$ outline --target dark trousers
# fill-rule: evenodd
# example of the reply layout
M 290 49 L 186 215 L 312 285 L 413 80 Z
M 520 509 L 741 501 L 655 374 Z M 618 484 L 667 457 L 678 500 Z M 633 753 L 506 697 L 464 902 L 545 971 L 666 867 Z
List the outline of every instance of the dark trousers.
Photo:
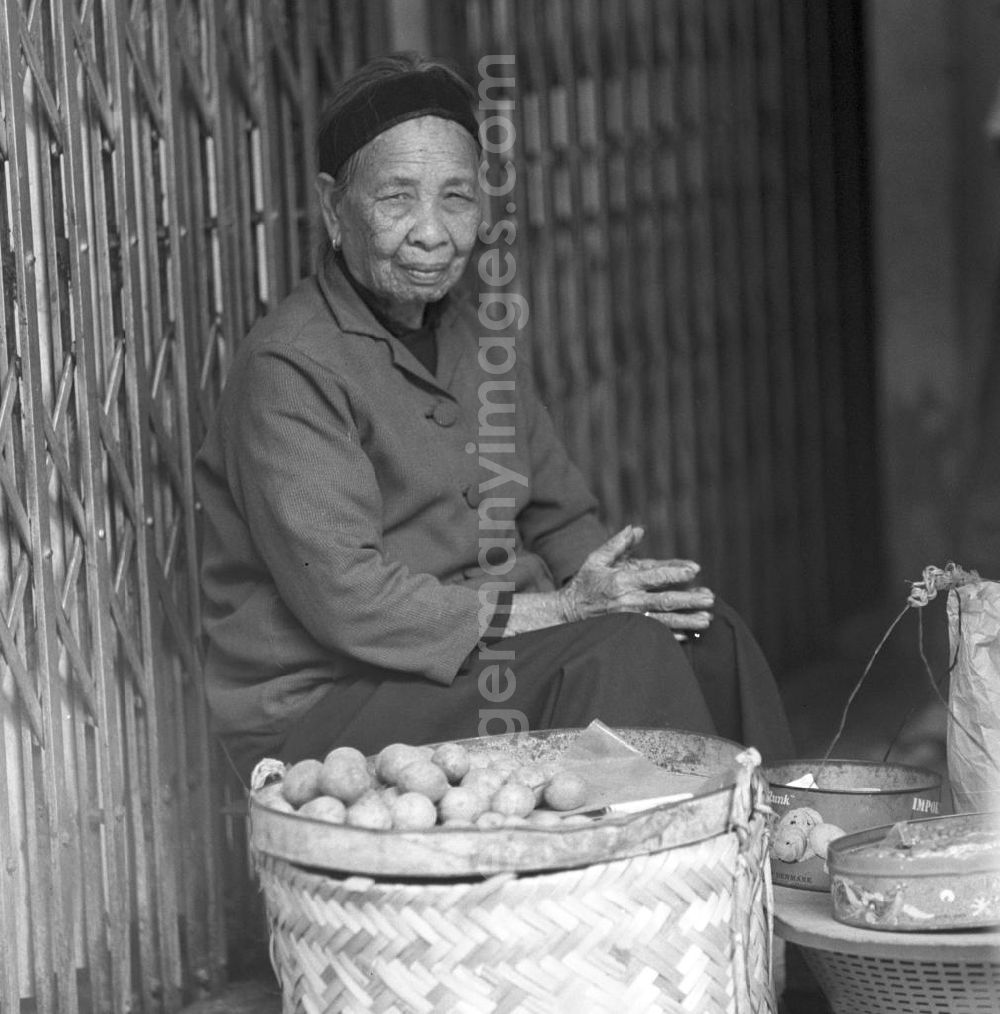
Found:
M 680 644 L 663 624 L 639 614 L 613 614 L 500 639 L 470 655 L 449 687 L 407 675 L 381 671 L 338 681 L 291 731 L 276 755 L 287 763 L 310 757 L 322 758 L 333 746 L 350 745 L 372 755 L 391 742 L 426 743 L 532 729 L 583 727 L 596 718 L 613 727 L 666 727 L 722 736 L 758 748 L 767 761 L 795 754 L 786 717 L 770 667 L 740 617 L 724 603 L 717 603 L 710 627 L 697 638 Z

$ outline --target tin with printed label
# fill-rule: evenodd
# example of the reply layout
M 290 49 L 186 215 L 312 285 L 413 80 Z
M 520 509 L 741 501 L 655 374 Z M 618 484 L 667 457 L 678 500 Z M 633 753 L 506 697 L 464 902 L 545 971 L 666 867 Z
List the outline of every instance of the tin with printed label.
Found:
M 846 834 L 900 821 L 939 816 L 942 776 L 932 770 L 906 765 L 817 758 L 784 762 L 762 769 L 768 785 L 767 801 L 774 812 L 771 829 L 770 862 L 773 884 L 815 891 L 827 891 L 831 887 L 826 854 L 831 843 Z

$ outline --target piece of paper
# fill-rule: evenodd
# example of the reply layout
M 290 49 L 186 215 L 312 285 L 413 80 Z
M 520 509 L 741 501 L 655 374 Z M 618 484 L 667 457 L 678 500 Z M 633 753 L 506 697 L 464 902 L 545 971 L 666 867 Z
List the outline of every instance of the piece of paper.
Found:
M 789 787 L 811 789 L 818 788 L 814 775 L 810 772 L 786 783 Z
M 586 811 L 637 801 L 648 801 L 660 797 L 689 796 L 697 792 L 705 782 L 704 776 L 670 771 L 655 764 L 601 722 L 594 720 L 559 757 L 559 769 L 576 772 L 587 784 L 587 798 L 579 810 Z
M 951 589 L 947 604 L 951 656 L 956 659 L 950 678 L 949 704 L 951 715 L 947 736 L 948 769 L 955 809 L 958 813 L 1000 809 L 1000 583 L 982 580 Z

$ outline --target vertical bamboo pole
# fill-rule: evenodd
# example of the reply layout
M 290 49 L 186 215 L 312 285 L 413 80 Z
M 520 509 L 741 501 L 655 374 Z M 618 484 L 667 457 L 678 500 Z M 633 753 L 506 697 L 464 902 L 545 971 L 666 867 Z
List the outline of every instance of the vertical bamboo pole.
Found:
M 669 99 L 657 25 L 663 8 L 640 0 L 631 4 L 631 25 L 637 82 L 633 91 L 632 116 L 637 136 L 633 151 L 627 163 L 633 167 L 637 205 L 632 229 L 639 252 L 633 277 L 634 297 L 638 308 L 635 321 L 637 351 L 630 382 L 638 425 L 633 428 L 631 499 L 638 512 L 638 518 L 649 527 L 649 549 L 653 556 L 670 557 L 674 550 L 671 480 L 672 449 L 668 438 L 670 413 L 669 392 L 666 381 L 668 370 L 667 339 L 662 330 L 667 308 L 664 304 L 662 281 L 665 270 L 659 236 L 667 181 L 658 170 L 659 151 L 667 142 L 666 131 L 660 119 Z M 619 340 L 627 344 L 631 339 L 626 331 Z
M 755 536 L 746 507 L 751 497 L 745 441 L 748 395 L 745 385 L 746 370 L 743 333 L 745 312 L 741 282 L 741 259 L 739 219 L 744 169 L 737 155 L 739 111 L 737 70 L 740 58 L 735 37 L 733 0 L 712 0 L 706 7 L 707 31 L 716 55 L 706 80 L 708 105 L 715 128 L 710 151 L 710 187 L 715 255 L 715 281 L 713 289 L 718 337 L 719 463 L 723 496 L 718 523 L 722 525 L 719 591 L 748 616 L 754 595 L 753 546 Z
M 670 262 L 680 254 L 676 247 L 679 194 L 678 153 L 680 141 L 677 113 L 678 68 L 675 49 L 676 2 L 648 5 L 650 14 L 648 25 L 652 79 L 649 103 L 652 130 L 650 160 L 653 194 L 648 285 L 648 322 L 650 349 L 649 366 L 643 388 L 649 410 L 653 413 L 652 440 L 647 441 L 646 457 L 652 459 L 650 470 L 655 482 L 653 498 L 659 509 L 660 545 L 667 556 L 679 555 L 681 542 L 677 486 L 678 452 L 673 423 L 676 412 L 673 387 L 670 378 L 674 365 L 672 352 L 674 340 L 671 324 L 671 289 L 667 283 L 674 268 Z
M 298 69 L 302 98 L 300 109 L 300 151 L 297 161 L 300 177 L 297 187 L 298 201 L 294 209 L 297 218 L 298 236 L 301 252 L 301 273 L 316 270 L 315 252 L 317 245 L 314 238 L 318 216 L 314 188 L 318 170 L 315 140 L 322 108 L 319 90 L 319 68 L 322 64 L 321 54 L 329 49 L 321 41 L 330 37 L 329 9 L 325 6 L 321 14 L 320 31 L 314 35 L 314 7 L 308 0 L 297 0 L 295 23 L 295 44 L 299 59 Z
M 103 515 L 98 517 L 97 539 L 107 547 L 107 575 L 103 607 L 110 619 L 120 652 L 118 664 L 106 672 L 107 692 L 117 719 L 117 745 L 122 775 L 120 809 L 115 808 L 127 848 L 124 876 L 108 888 L 119 900 L 110 907 L 125 914 L 124 932 L 128 947 L 125 969 L 128 1007 L 137 1008 L 141 1003 L 137 978 L 151 974 L 148 934 L 144 932 L 133 938 L 134 920 L 146 927 L 149 921 L 147 857 L 143 835 L 136 835 L 136 816 L 142 803 L 136 787 L 137 753 L 135 738 L 135 710 L 144 702 L 141 666 L 124 606 L 120 600 L 123 569 L 132 545 L 130 518 L 135 518 L 132 491 L 122 452 L 120 423 L 114 411 L 121 383 L 124 348 L 121 338 L 123 317 L 118 301 L 121 291 L 120 236 L 116 230 L 113 196 L 112 153 L 121 142 L 121 123 L 111 123 L 107 134 L 104 124 L 89 123 L 90 170 L 93 208 L 92 267 L 95 278 L 95 337 L 103 338 L 92 350 L 97 386 L 96 434 L 100 435 L 96 466 L 107 492 Z M 94 29 L 106 41 L 109 29 L 103 19 Z M 132 974 L 133 963 L 139 972 Z
M 7 778 L 10 774 L 7 759 L 7 735 L 4 723 L 0 723 L 0 753 L 4 758 L 4 777 L 0 779 L 0 854 L 8 857 L 0 871 L 0 967 L 4 970 L 0 977 L 0 1009 L 14 1011 L 20 1006 L 21 934 L 19 927 L 23 922 L 19 917 L 20 892 L 15 878 L 19 865 L 16 858 L 19 849 L 11 819 L 14 808 L 8 789 Z M 5 294 L 5 286 L 0 281 L 0 298 Z M 6 337 L 0 327 L 0 338 Z M 4 366 L 3 357 L 0 357 L 0 366 Z
M 558 0 L 546 0 L 537 6 L 535 25 L 538 40 L 532 52 L 540 115 L 541 184 L 545 192 L 546 230 L 536 234 L 537 240 L 550 245 L 552 308 L 555 315 L 555 333 L 562 336 L 555 349 L 563 382 L 562 409 L 565 421 L 563 432 L 572 458 L 585 474 L 593 478 L 594 466 L 588 411 L 589 385 L 585 320 L 578 274 L 577 248 L 574 242 L 574 183 L 571 163 L 569 94 L 572 86 L 572 73 L 567 56 L 560 56 L 567 43 L 559 24 Z
M 70 875 L 75 883 L 67 886 L 74 934 L 82 937 L 82 953 L 77 959 L 86 967 L 89 999 L 94 1006 L 111 1010 L 111 971 L 107 959 L 117 944 L 109 938 L 104 878 L 93 873 L 107 869 L 116 875 L 118 859 L 111 830 L 105 834 L 101 792 L 109 780 L 111 760 L 107 740 L 99 735 L 105 715 L 93 663 L 103 662 L 103 638 L 95 626 L 102 623 L 93 607 L 93 554 L 97 548 L 94 516 L 90 509 L 94 497 L 88 404 L 91 388 L 87 378 L 85 340 L 90 295 L 84 266 L 87 241 L 85 178 L 79 126 L 83 121 L 71 35 L 77 32 L 75 11 L 55 8 L 51 12 L 55 91 L 62 113 L 63 143 L 57 157 L 49 160 L 54 178 L 45 180 L 44 204 L 52 210 L 55 257 L 48 265 L 52 309 L 50 320 L 59 323 L 63 356 L 59 392 L 47 433 L 51 471 L 62 487 L 55 499 L 71 508 L 62 516 L 62 590 L 55 617 L 68 669 L 80 694 L 67 694 L 67 763 L 63 773 L 74 800 L 75 868 Z M 51 343 L 54 369 L 60 349 L 55 331 Z M 76 475 L 70 467 L 71 460 L 82 463 Z
M 96 1010 L 123 1009 L 130 1000 L 129 947 L 127 897 L 123 886 L 127 865 L 127 846 L 123 816 L 125 775 L 122 769 L 121 732 L 116 697 L 114 634 L 106 604 L 110 596 L 107 545 L 104 526 L 107 507 L 98 451 L 100 401 L 96 377 L 99 346 L 93 336 L 100 327 L 94 303 L 95 291 L 92 232 L 93 196 L 89 191 L 90 168 L 84 146 L 87 134 L 82 97 L 74 86 L 77 61 L 89 65 L 92 55 L 92 33 L 76 20 L 75 6 L 67 0 L 62 7 L 61 60 L 61 97 L 69 123 L 82 126 L 69 132 L 65 168 L 72 196 L 68 202 L 70 258 L 74 317 L 78 331 L 77 413 L 80 444 L 82 492 L 86 509 L 86 585 L 89 608 L 90 654 L 97 704 L 97 719 L 93 738 L 95 789 L 91 797 L 98 822 L 92 833 L 102 857 L 103 889 L 93 900 L 87 923 L 93 936 L 90 951 L 92 1001 Z M 86 80 L 97 80 L 96 68 L 91 69 Z M 97 881 L 91 868 L 86 878 L 91 884 Z M 87 778 L 90 773 L 83 767 L 79 777 Z M 107 958 L 98 952 L 107 949 Z
M 86 123 L 85 166 L 89 235 L 85 261 L 90 277 L 93 303 L 90 332 L 93 340 L 83 346 L 91 396 L 88 404 L 94 496 L 93 515 L 96 576 L 91 574 L 91 586 L 96 588 L 96 606 L 100 619 L 102 651 L 94 658 L 105 660 L 100 678 L 110 767 L 109 781 L 105 788 L 105 809 L 113 818 L 109 835 L 113 850 L 112 867 L 120 871 L 117 879 L 108 881 L 108 913 L 115 920 L 112 926 L 113 993 L 118 1002 L 134 1007 L 137 988 L 132 973 L 131 919 L 134 912 L 134 851 L 128 818 L 130 805 L 127 728 L 122 705 L 122 676 L 128 673 L 117 650 L 117 614 L 111 549 L 116 540 L 114 513 L 117 508 L 107 487 L 117 459 L 105 443 L 113 438 L 98 378 L 114 384 L 112 363 L 117 319 L 113 306 L 113 293 L 117 287 L 117 245 L 111 245 L 107 219 L 107 163 L 120 133 L 111 115 L 102 74 L 107 71 L 103 63 L 88 75 L 93 91 L 102 88 L 100 103 L 107 115 Z M 106 27 L 94 12 L 77 34 L 76 45 L 85 62 L 97 58 L 97 38 L 106 39 Z
M 550 132 L 544 55 L 541 41 L 540 6 L 520 1 L 509 19 L 517 29 L 517 42 L 512 48 L 517 59 L 514 74 L 517 84 L 517 107 L 521 159 L 515 169 L 525 178 L 523 203 L 518 200 L 519 243 L 515 251 L 519 258 L 526 247 L 530 250 L 531 284 L 528 293 L 531 317 L 532 357 L 541 392 L 561 433 L 566 433 L 565 393 L 568 387 L 568 377 L 561 367 L 559 344 L 559 318 L 556 283 L 557 264 L 555 247 L 550 237 L 554 214 L 551 190 L 546 185 L 547 168 L 546 145 Z M 510 51 L 507 36 L 491 35 L 495 51 L 504 55 Z
M 221 900 L 217 885 L 216 843 L 212 831 L 218 820 L 212 811 L 212 796 L 208 782 L 211 763 L 208 717 L 196 640 L 200 626 L 200 598 L 197 568 L 192 423 L 196 411 L 188 358 L 198 318 L 191 306 L 182 266 L 188 222 L 183 215 L 181 187 L 177 184 L 183 177 L 177 140 L 183 129 L 176 99 L 180 92 L 177 22 L 161 7 L 155 11 L 164 99 L 162 149 L 166 224 L 169 231 L 169 262 L 163 274 L 170 302 L 172 379 L 176 386 L 173 418 L 176 428 L 174 450 L 178 457 L 178 487 L 175 500 L 183 532 L 185 572 L 178 576 L 179 591 L 188 605 L 187 614 L 180 613 L 175 622 L 175 637 L 185 646 L 186 680 L 173 657 L 174 682 L 182 698 L 174 712 L 178 735 L 174 775 L 178 798 L 177 817 L 186 845 L 179 855 L 184 893 L 185 951 L 194 967 L 190 969 L 194 981 L 201 987 L 217 984 L 222 969 Z
M 236 141 L 241 122 L 240 113 L 227 86 L 232 67 L 233 30 L 229 21 L 231 14 L 223 11 L 219 18 L 211 77 L 212 86 L 219 98 L 216 108 L 216 131 L 212 138 L 212 172 L 217 228 L 213 237 L 219 248 L 217 291 L 220 301 L 220 322 L 225 343 L 233 350 L 246 332 L 247 322 L 243 311 L 246 304 L 242 273 L 235 269 L 241 264 L 241 251 L 238 198 L 241 186 L 241 168 L 244 162 Z
M 137 866 L 143 872 L 137 879 L 140 948 L 145 966 L 141 982 L 145 1007 L 177 1006 L 180 958 L 177 925 L 176 871 L 172 866 L 165 835 L 156 831 L 169 826 L 169 812 L 161 780 L 161 754 L 157 707 L 160 696 L 156 689 L 158 664 L 153 612 L 157 602 L 151 573 L 155 564 L 149 435 L 149 383 L 142 330 L 144 298 L 142 251 L 148 222 L 141 213 L 142 162 L 136 149 L 141 140 L 143 109 L 135 88 L 136 63 L 140 58 L 125 11 L 109 8 L 105 14 L 112 86 L 117 108 L 120 143 L 111 162 L 114 216 L 122 233 L 121 251 L 122 285 L 120 304 L 123 361 L 122 388 L 125 398 L 121 436 L 128 440 L 128 454 L 123 460 L 131 480 L 132 510 L 122 520 L 131 552 L 119 558 L 119 593 L 129 581 L 142 708 L 126 706 L 126 718 L 130 747 L 129 777 L 132 788 L 132 827 Z
M 778 589 L 796 589 L 798 569 L 801 563 L 799 505 L 794 447 L 796 426 L 794 396 L 796 379 L 793 371 L 790 303 L 791 289 L 788 236 L 789 193 L 787 176 L 786 83 L 784 71 L 784 21 L 782 0 L 774 0 L 761 5 L 759 42 L 761 55 L 760 101 L 762 110 L 760 148 L 764 226 L 767 238 L 764 250 L 764 281 L 767 306 L 770 359 L 773 469 L 769 480 L 775 492 L 773 522 L 775 554 L 771 562 L 774 572 L 774 586 Z M 788 612 L 797 608 L 791 596 L 785 603 L 772 603 L 775 640 L 783 644 L 796 620 Z
M 826 575 L 831 616 L 842 603 L 837 601 L 843 588 L 850 588 L 849 601 L 856 600 L 856 584 L 849 578 L 851 557 L 844 550 L 853 540 L 845 538 L 845 520 L 851 516 L 844 477 L 851 471 L 846 454 L 846 429 L 843 358 L 841 294 L 843 290 L 838 251 L 843 236 L 837 209 L 835 148 L 828 12 L 808 9 L 807 52 L 811 74 L 810 158 L 811 202 L 815 216 L 815 256 L 813 282 L 816 294 L 817 364 L 822 380 L 822 395 L 818 403 L 819 422 L 821 427 L 824 476 L 821 491 L 829 551 Z
M 271 24 L 265 7 L 265 37 L 261 39 L 262 60 L 273 59 L 279 71 L 262 99 L 268 123 L 272 124 L 270 134 L 262 127 L 256 136 L 262 151 L 262 162 L 271 164 L 265 175 L 260 212 L 274 236 L 270 242 L 271 255 L 277 262 L 273 270 L 273 283 L 280 288 L 270 296 L 272 304 L 302 276 L 304 251 L 300 236 L 303 219 L 299 188 L 302 181 L 302 151 L 301 124 L 296 131 L 298 113 L 305 101 L 303 84 L 294 74 L 299 61 L 292 47 L 297 40 L 287 27 L 281 30 Z M 268 140 L 275 135 L 279 138 L 278 143 Z
M 771 579 L 759 580 L 759 574 L 772 573 L 770 565 L 775 553 L 773 524 L 776 491 L 772 483 L 774 449 L 770 413 L 772 390 L 768 361 L 769 336 L 763 266 L 767 238 L 761 210 L 763 201 L 760 161 L 758 84 L 759 64 L 757 13 L 762 0 L 733 4 L 736 45 L 736 158 L 744 173 L 739 215 L 741 270 L 741 289 L 744 295 L 744 351 L 746 371 L 744 385 L 747 395 L 745 451 L 747 460 L 750 498 L 747 507 L 755 539 L 754 568 L 757 579 L 747 618 L 766 648 L 777 644 L 773 605 L 774 590 Z
M 688 289 L 692 333 L 693 389 L 692 404 L 696 462 L 695 509 L 697 513 L 699 537 L 698 551 L 708 583 L 717 586 L 728 544 L 727 531 L 722 522 L 722 478 L 719 470 L 720 446 L 718 367 L 719 356 L 715 291 L 716 279 L 713 250 L 711 173 L 713 149 L 718 142 L 717 112 L 709 103 L 709 82 L 718 64 L 725 61 L 720 42 L 709 33 L 705 4 L 685 6 L 680 39 L 685 69 L 685 115 L 691 128 L 684 144 L 683 158 L 689 274 Z
M 53 875 L 49 890 L 59 895 L 72 970 L 76 967 L 76 937 L 80 923 L 79 900 L 76 890 L 79 875 L 78 858 L 73 852 L 79 836 L 75 791 L 67 775 L 72 763 L 72 725 L 73 701 L 60 634 L 61 611 L 58 590 L 60 576 L 65 572 L 67 555 L 64 506 L 73 502 L 68 467 L 59 468 L 61 440 L 60 419 L 66 385 L 60 383 L 59 374 L 72 375 L 72 352 L 63 358 L 61 280 L 61 223 L 53 181 L 53 165 L 64 147 L 66 131 L 58 111 L 49 75 L 51 62 L 48 12 L 40 12 L 22 25 L 22 49 L 43 96 L 49 94 L 37 108 L 46 114 L 34 120 L 36 130 L 30 166 L 32 174 L 29 188 L 36 251 L 38 364 L 37 374 L 39 412 L 35 417 L 44 445 L 45 477 L 38 494 L 47 504 L 45 539 L 48 543 L 44 563 L 36 556 L 51 581 L 53 594 L 51 610 L 46 617 L 52 628 L 52 670 L 48 678 L 58 681 L 62 705 L 51 718 L 53 733 L 58 738 L 61 757 L 52 771 L 52 781 L 44 790 L 49 807 L 57 796 L 64 823 L 59 843 L 59 872 Z M 65 987 L 57 979 L 57 987 L 69 1003 L 76 1004 L 77 992 L 75 979 Z M 42 525 L 42 516 L 33 515 L 37 524 Z
M 613 531 L 630 522 L 648 524 L 640 491 L 645 485 L 637 459 L 645 426 L 640 396 L 641 370 L 640 296 L 635 285 L 643 259 L 635 244 L 633 194 L 630 160 L 634 154 L 629 112 L 632 97 L 629 83 L 628 21 L 622 26 L 622 12 L 589 3 L 578 8 L 576 34 L 582 59 L 577 86 L 586 102 L 577 132 L 581 158 L 587 157 L 589 171 L 577 193 L 575 217 L 587 223 L 587 230 L 578 243 L 579 254 L 587 256 L 585 289 L 590 301 L 588 309 L 590 358 L 604 394 L 588 403 L 594 444 L 599 450 L 591 480 Z
M 663 231 L 665 275 L 666 327 L 669 338 L 669 398 L 672 409 L 670 438 L 674 452 L 674 491 L 676 518 L 676 550 L 683 556 L 697 559 L 700 555 L 701 537 L 698 514 L 694 384 L 693 328 L 689 295 L 691 282 L 689 236 L 685 220 L 688 189 L 686 168 L 687 148 L 696 125 L 687 114 L 690 55 L 682 44 L 684 19 L 691 14 L 685 4 L 671 3 L 659 25 L 661 47 L 667 65 L 676 69 L 670 76 L 671 99 L 668 126 L 673 143 L 663 148 L 661 170 L 672 186 L 665 210 Z
M 28 833 L 22 801 L 25 790 L 20 754 L 20 744 L 25 724 L 41 728 L 40 711 L 24 658 L 23 636 L 18 636 L 29 567 L 27 549 L 31 536 L 18 485 L 24 455 L 19 428 L 13 423 L 21 396 L 21 371 L 19 332 L 24 319 L 15 250 L 7 241 L 19 216 L 10 179 L 16 132 L 24 129 L 24 120 L 14 123 L 13 114 L 21 89 L 20 78 L 14 74 L 15 27 L 8 22 L 12 13 L 0 8 L 0 89 L 6 114 L 0 177 L 0 377 L 0 484 L 4 554 L 0 554 L 0 588 L 6 594 L 0 624 L 3 665 L 0 674 L 5 688 L 13 688 L 11 708 L 0 713 L 0 754 L 4 760 L 0 782 L 0 853 L 5 857 L 0 872 L 0 1008 L 18 1011 L 30 970 L 29 949 L 38 943 L 25 862 Z
M 834 605 L 841 613 L 858 607 L 859 597 L 880 591 L 880 522 L 870 505 L 877 496 L 876 442 L 869 437 L 875 427 L 875 344 L 872 332 L 871 282 L 872 268 L 866 239 L 869 228 L 863 166 L 867 163 L 863 113 L 864 53 L 858 42 L 863 6 L 857 3 L 829 4 L 825 10 L 812 10 L 814 77 L 819 108 L 829 111 L 817 125 L 813 151 L 824 171 L 816 177 L 816 197 L 824 211 L 824 250 L 831 251 L 822 276 L 823 316 L 832 328 L 832 336 L 824 342 L 824 419 L 827 431 L 829 463 L 825 493 L 831 540 L 830 575 Z M 864 588 L 859 588 L 858 573 L 868 573 Z
M 21 736 L 21 762 L 24 773 L 24 803 L 30 903 L 34 933 L 35 985 L 42 1014 L 60 1008 L 74 1011 L 77 1003 L 72 923 L 65 912 L 63 843 L 71 833 L 72 820 L 61 776 L 65 758 L 61 721 L 63 692 L 58 674 L 58 646 L 55 622 L 55 592 L 49 560 L 52 554 L 51 521 L 46 493 L 45 406 L 41 349 L 45 337 L 40 328 L 40 303 L 44 298 L 45 236 L 37 231 L 37 190 L 30 185 L 37 177 L 37 153 L 30 151 L 22 83 L 16 72 L 24 56 L 33 85 L 32 98 L 43 115 L 30 121 L 41 131 L 45 131 L 44 107 L 48 107 L 50 130 L 58 125 L 36 42 L 19 6 L 5 6 L 0 23 L 5 54 L 4 87 L 12 129 L 8 154 L 13 171 L 10 178 L 13 212 L 11 220 L 18 300 L 15 337 L 22 370 L 23 441 L 26 515 L 31 519 L 28 550 L 30 561 L 30 601 L 36 621 L 29 669 L 34 673 L 41 724 L 34 732 L 26 723 Z
M 794 4 L 786 6 L 784 23 L 786 43 L 788 134 L 787 154 L 789 181 L 790 267 L 792 322 L 793 385 L 796 398 L 795 424 L 796 446 L 796 494 L 801 508 L 796 582 L 802 593 L 789 603 L 792 619 L 785 639 L 786 649 L 800 654 L 806 646 L 806 641 L 829 614 L 827 561 L 829 556 L 825 530 L 824 463 L 823 457 L 821 353 L 818 330 L 817 289 L 820 283 L 815 264 L 817 240 L 813 209 L 813 174 L 810 153 L 810 72 L 807 33 L 808 8 Z M 808 545 L 808 565 L 803 566 L 804 550 Z
M 625 335 L 635 328 L 634 299 L 615 300 L 614 277 L 610 270 L 608 221 L 602 216 L 593 164 L 599 124 L 594 106 L 596 81 L 592 49 L 587 40 L 596 27 L 594 11 L 586 18 L 587 7 L 564 2 L 554 27 L 557 52 L 567 51 L 564 71 L 570 139 L 568 154 L 571 159 L 570 212 L 572 246 L 567 254 L 577 265 L 574 299 L 584 311 L 581 323 L 591 383 L 585 404 L 589 431 L 596 453 L 591 469 L 591 480 L 611 527 L 618 529 L 624 520 L 622 450 L 638 442 L 635 429 L 622 439 L 619 430 L 623 412 L 634 420 L 634 385 L 636 370 L 623 353 L 631 346 Z M 632 318 L 624 335 L 616 325 L 614 309 L 615 303 Z M 624 400 L 619 397 L 619 383 L 622 372 L 634 374 Z M 560 33 L 570 45 L 559 46 Z

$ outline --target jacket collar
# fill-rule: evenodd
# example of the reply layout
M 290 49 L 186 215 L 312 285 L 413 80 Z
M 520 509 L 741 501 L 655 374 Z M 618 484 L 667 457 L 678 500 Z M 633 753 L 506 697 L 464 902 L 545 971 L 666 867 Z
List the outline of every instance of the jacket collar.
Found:
M 381 341 L 388 345 L 395 366 L 442 390 L 446 390 L 454 376 L 466 344 L 455 326 L 459 311 L 459 299 L 449 299 L 436 328 L 438 367 L 438 375 L 432 375 L 406 346 L 404 342 L 392 335 L 377 319 L 332 257 L 325 257 L 317 272 L 318 285 L 339 328 L 343 332 Z

